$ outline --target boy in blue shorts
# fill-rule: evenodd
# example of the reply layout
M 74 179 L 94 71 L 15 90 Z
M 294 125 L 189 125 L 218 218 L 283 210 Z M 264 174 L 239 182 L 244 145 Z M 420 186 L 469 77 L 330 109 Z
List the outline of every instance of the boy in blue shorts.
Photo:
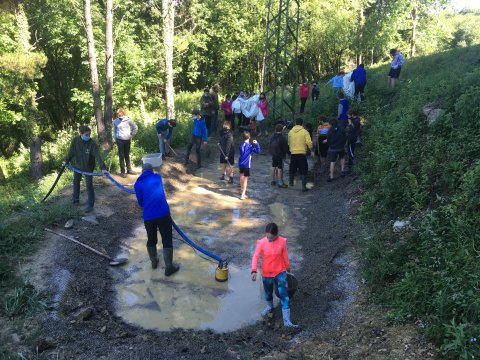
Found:
M 239 163 L 240 183 L 241 188 L 242 192 L 240 199 L 242 200 L 246 198 L 246 191 L 248 183 L 248 177 L 250 176 L 251 160 L 251 154 L 254 153 L 260 154 L 260 146 L 256 140 L 253 140 L 251 145 L 250 142 L 250 133 L 246 131 L 243 134 L 243 138 L 244 142 L 239 146 L 240 154 L 238 162 Z

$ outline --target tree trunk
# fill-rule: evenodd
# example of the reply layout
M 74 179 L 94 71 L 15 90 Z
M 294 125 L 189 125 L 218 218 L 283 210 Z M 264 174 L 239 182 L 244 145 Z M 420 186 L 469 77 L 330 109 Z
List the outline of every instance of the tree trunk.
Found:
M 34 136 L 31 143 L 30 148 L 30 159 L 31 165 L 32 175 L 35 180 L 41 179 L 43 175 L 42 172 L 42 161 L 41 144 L 41 140 L 38 136 Z
M 414 57 L 416 52 L 416 39 L 417 35 L 418 15 L 418 11 L 416 3 L 415 5 L 412 12 L 412 20 L 413 18 L 412 29 L 411 48 L 411 57 Z
M 5 176 L 2 168 L 0 165 L 0 182 L 4 180 L 5 178 Z
M 175 117 L 174 97 L 175 93 L 173 82 L 173 55 L 174 25 L 175 8 L 178 0 L 162 0 L 163 33 L 163 39 L 165 50 L 165 64 L 166 76 L 165 87 L 167 111 L 167 118 L 171 119 Z
M 113 34 L 113 0 L 106 0 L 106 13 L 105 20 L 106 24 L 105 39 L 106 72 L 105 100 L 104 101 L 104 118 L 106 134 L 106 137 L 102 143 L 102 147 L 106 150 L 110 149 L 112 145 L 112 138 L 111 134 L 113 115 L 112 117 L 113 111 L 112 107 L 113 103 L 113 61 L 114 49 L 112 32 Z
M 365 19 L 364 10 L 363 6 L 360 6 L 359 13 L 359 23 L 358 32 L 359 44 L 358 49 L 360 50 L 357 54 L 356 58 L 357 64 L 357 66 L 363 63 L 363 57 L 361 52 L 363 48 L 359 45 L 362 45 L 363 41 L 363 28 L 365 24 Z
M 97 58 L 95 50 L 90 5 L 90 0 L 84 0 L 84 17 L 87 40 L 88 51 L 91 81 L 92 90 L 93 96 L 94 114 L 96 121 L 97 131 L 100 141 L 103 145 L 107 138 L 105 125 L 102 112 L 102 107 L 100 93 L 100 87 L 97 66 Z

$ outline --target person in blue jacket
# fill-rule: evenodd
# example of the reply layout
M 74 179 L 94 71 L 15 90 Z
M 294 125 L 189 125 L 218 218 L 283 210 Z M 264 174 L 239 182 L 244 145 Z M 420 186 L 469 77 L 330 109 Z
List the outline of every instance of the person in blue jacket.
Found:
M 346 98 L 344 93 L 340 92 L 338 96 L 339 98 L 338 112 L 338 116 L 337 119 L 339 120 L 339 124 L 344 128 L 346 127 L 348 120 L 349 102 L 348 98 Z
M 173 263 L 172 225 L 169 206 L 167 202 L 162 181 L 162 177 L 158 174 L 154 173 L 152 165 L 148 163 L 144 163 L 142 167 L 142 173 L 134 184 L 134 188 L 138 203 L 143 209 L 143 218 L 145 227 L 147 234 L 147 249 L 151 263 L 152 269 L 158 268 L 157 246 L 157 228 L 160 233 L 162 239 L 163 249 L 163 254 L 165 265 L 165 275 L 170 276 L 179 270 L 179 266 Z
M 170 139 L 173 133 L 173 129 L 176 125 L 176 119 L 164 119 L 160 119 L 155 125 L 159 142 L 159 148 L 163 161 L 166 157 L 174 157 L 170 149 Z
M 194 144 L 197 156 L 197 169 L 201 167 L 201 155 L 200 151 L 202 143 L 202 138 L 205 145 L 208 141 L 208 133 L 205 121 L 202 117 L 199 110 L 195 109 L 192 112 L 194 124 L 193 126 L 192 135 L 191 139 L 187 147 L 187 151 L 185 161 L 185 165 L 188 165 L 190 153 Z
M 354 96 L 355 98 L 359 97 L 359 102 L 364 100 L 365 99 L 364 94 L 364 89 L 367 82 L 366 71 L 363 64 L 359 64 L 357 68 L 353 70 L 351 77 L 351 82 L 354 82 L 355 87 L 355 91 Z
M 243 138 L 244 142 L 239 146 L 240 153 L 238 162 L 239 166 L 240 180 L 240 184 L 242 191 L 240 199 L 242 200 L 246 198 L 246 193 L 248 182 L 248 178 L 250 175 L 251 161 L 251 157 L 252 153 L 260 154 L 260 147 L 259 143 L 255 140 L 252 141 L 252 144 L 250 144 L 250 133 L 246 131 L 243 134 Z

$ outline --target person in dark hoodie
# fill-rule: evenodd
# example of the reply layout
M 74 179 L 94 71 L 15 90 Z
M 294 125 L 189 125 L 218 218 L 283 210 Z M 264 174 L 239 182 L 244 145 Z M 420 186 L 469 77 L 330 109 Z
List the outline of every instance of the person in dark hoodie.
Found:
M 336 162 L 340 157 L 341 167 L 341 176 L 344 177 L 345 175 L 345 150 L 346 136 L 344 127 L 340 125 L 338 121 L 334 119 L 330 120 L 331 127 L 328 133 L 327 138 L 324 142 L 329 144 L 328 153 L 328 159 L 330 162 L 330 167 L 329 176 L 326 182 L 330 182 L 334 179 L 334 175 Z
M 272 158 L 272 179 L 271 184 L 272 186 L 277 185 L 281 188 L 286 188 L 289 186 L 283 183 L 283 163 L 288 151 L 288 143 L 286 138 L 282 134 L 284 127 L 282 124 L 277 124 L 275 128 L 275 132 L 270 140 L 269 147 L 269 151 Z
M 348 136 L 347 151 L 349 159 L 348 165 L 353 167 L 354 163 L 355 153 L 355 148 L 358 138 L 360 134 L 360 118 L 356 110 L 351 110 L 348 117 L 348 126 L 347 128 L 348 132 Z
M 152 165 L 148 163 L 144 163 L 142 167 L 142 173 L 134 184 L 134 188 L 138 203 L 143 209 L 143 215 L 144 223 L 147 234 L 147 242 L 146 246 L 151 262 L 152 269 L 158 268 L 157 246 L 157 228 L 161 235 L 163 247 L 163 256 L 165 264 L 165 276 L 170 276 L 179 270 L 179 266 L 173 263 L 172 225 L 169 206 L 167 202 L 162 181 L 162 177 L 158 174 L 154 173 Z
M 73 166 L 82 171 L 91 173 L 95 168 L 95 159 L 104 174 L 107 172 L 103 159 L 101 157 L 99 147 L 95 141 L 91 137 L 91 129 L 85 125 L 79 127 L 79 136 L 76 136 L 71 142 L 68 154 L 65 160 L 68 165 L 73 158 L 74 161 Z M 87 206 L 84 212 L 90 212 L 93 210 L 95 199 L 93 184 L 93 180 L 91 175 L 85 175 L 85 179 L 88 198 Z M 79 204 L 80 184 L 82 174 L 74 171 L 73 188 L 73 204 Z
M 211 95 L 209 91 L 209 88 L 205 88 L 203 94 L 200 99 L 200 111 L 203 119 L 205 119 L 206 127 L 208 131 L 211 131 L 212 113 L 214 105 L 214 100 Z
M 354 98 L 360 97 L 358 99 L 359 102 L 364 101 L 365 97 L 364 96 L 364 89 L 367 82 L 366 69 L 365 71 L 364 66 L 363 64 L 359 64 L 357 68 L 353 70 L 351 77 L 351 83 L 353 80 L 355 87 L 355 89 Z
M 223 173 L 220 180 L 226 180 L 227 164 L 230 168 L 230 175 L 227 183 L 233 184 L 233 180 L 234 170 L 233 166 L 234 162 L 234 143 L 233 134 L 231 130 L 231 124 L 230 120 L 225 120 L 223 123 L 222 129 L 219 133 L 219 145 L 221 149 L 220 158 L 220 163 L 223 167 Z
M 188 165 L 189 158 L 192 148 L 195 144 L 195 148 L 197 156 L 197 169 L 201 167 L 201 155 L 200 151 L 203 138 L 203 144 L 207 144 L 208 138 L 208 133 L 205 122 L 198 110 L 193 110 L 192 112 L 194 124 L 192 132 L 192 136 L 190 141 L 187 147 L 187 151 L 185 161 L 185 165 Z
M 174 157 L 171 151 L 170 142 L 173 132 L 173 128 L 176 127 L 176 119 L 169 119 L 165 118 L 160 120 L 155 124 L 157 134 L 159 141 L 159 147 L 160 153 L 162 157 L 162 160 L 165 160 L 167 156 L 170 157 Z
M 350 104 L 348 98 L 346 98 L 344 93 L 340 92 L 338 95 L 339 100 L 338 111 L 338 116 L 339 124 L 344 128 L 344 130 L 347 125 L 348 119 L 348 112 Z
M 289 173 L 290 179 L 290 186 L 294 186 L 294 179 L 296 171 L 298 170 L 300 174 L 302 183 L 302 191 L 305 192 L 309 189 L 306 187 L 308 170 L 307 154 L 307 150 L 313 151 L 313 145 L 310 134 L 303 126 L 303 118 L 297 118 L 295 122 L 296 125 L 292 128 L 288 134 L 288 144 L 291 155 Z

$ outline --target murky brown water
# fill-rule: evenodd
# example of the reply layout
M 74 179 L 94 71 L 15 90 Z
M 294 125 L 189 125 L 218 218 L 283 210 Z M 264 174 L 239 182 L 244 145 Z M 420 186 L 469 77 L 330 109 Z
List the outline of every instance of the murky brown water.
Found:
M 279 202 L 275 202 L 267 206 L 252 198 L 246 201 L 239 200 L 238 196 L 239 190 L 236 184 L 230 186 L 223 182 L 214 181 L 219 168 L 215 163 L 196 176 L 180 191 L 168 198 L 173 219 L 192 240 L 215 254 L 232 259 L 229 268 L 229 281 L 224 283 L 215 281 L 214 275 L 217 264 L 206 260 L 195 253 L 193 249 L 179 241 L 179 236 L 174 233 L 174 260 L 182 265 L 180 271 L 171 277 L 164 277 L 162 260 L 158 270 L 152 270 L 145 247 L 147 234 L 141 224 L 135 232 L 137 236 L 127 241 L 129 262 L 125 269 L 128 274 L 127 278 L 116 285 L 117 298 L 116 302 L 117 314 L 128 322 L 149 329 L 168 330 L 174 328 L 199 329 L 211 329 L 218 332 L 232 331 L 260 320 L 260 313 L 263 306 L 261 281 L 252 282 L 250 278 L 250 261 L 257 239 L 263 236 L 263 228 L 267 222 L 274 221 L 279 225 L 282 234 L 288 238 L 289 254 L 294 269 L 299 267 L 301 260 L 301 249 L 294 239 L 300 235 L 300 230 L 290 218 L 294 210 Z M 258 186 L 254 189 L 258 193 L 269 190 L 267 180 L 263 189 Z M 267 179 L 269 167 L 266 171 L 258 175 Z M 158 245 L 161 259 L 161 244 Z
M 260 283 L 251 281 L 249 268 L 239 268 L 230 264 L 229 269 L 230 278 L 228 282 L 218 283 L 213 276 L 217 265 L 201 258 L 194 253 L 193 249 L 186 245 L 182 245 L 174 251 L 175 261 L 181 264 L 181 269 L 176 275 L 167 278 L 163 275 L 162 262 L 158 270 L 152 270 L 145 250 L 146 234 L 143 229 L 138 228 L 139 237 L 130 251 L 128 268 L 129 276 L 126 282 L 117 285 L 117 306 L 119 315 L 129 322 L 150 329 L 166 330 L 179 327 L 189 329 L 212 329 L 219 332 L 230 331 L 255 322 L 260 318 L 262 289 Z

